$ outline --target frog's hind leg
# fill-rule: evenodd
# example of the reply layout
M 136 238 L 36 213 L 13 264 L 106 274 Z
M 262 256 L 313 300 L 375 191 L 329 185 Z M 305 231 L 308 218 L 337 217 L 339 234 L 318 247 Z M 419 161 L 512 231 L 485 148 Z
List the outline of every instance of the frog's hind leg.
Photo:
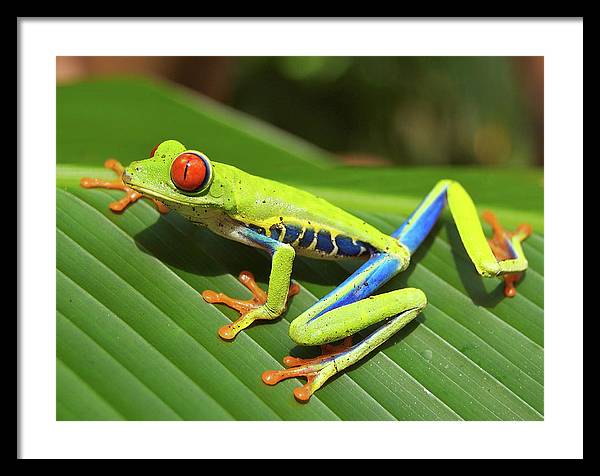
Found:
M 494 214 L 490 211 L 485 211 L 482 215 L 483 220 L 487 222 L 492 226 L 493 233 L 492 237 L 487 240 L 493 253 L 496 258 L 501 261 L 514 259 L 518 257 L 518 252 L 515 248 L 515 244 L 518 244 L 520 250 L 520 242 L 527 238 L 532 232 L 531 226 L 527 224 L 521 224 L 515 232 L 506 231 L 501 225 Z M 515 283 L 521 279 L 523 274 L 522 272 L 516 272 L 512 273 L 507 273 L 502 276 L 504 283 L 504 294 L 508 297 L 512 297 L 516 295 Z
M 125 196 L 121 199 L 109 204 L 109 208 L 115 212 L 121 212 L 131 204 L 139 200 L 143 195 L 124 184 L 121 178 L 124 170 L 123 166 L 116 159 L 108 159 L 104 164 L 105 168 L 113 170 L 118 177 L 112 181 L 107 181 L 95 178 L 85 177 L 80 179 L 80 185 L 85 188 L 101 188 L 121 190 L 125 192 Z M 170 210 L 163 203 L 153 198 L 147 197 L 153 202 L 160 213 L 166 213 Z
M 511 297 L 516 294 L 515 283 L 528 266 L 521 244 L 531 232 L 531 226 L 526 224 L 520 225 L 514 233 L 505 232 L 491 212 L 484 213 L 483 218 L 491 224 L 494 231 L 493 238 L 486 240 L 473 200 L 459 183 L 451 180 L 441 180 L 433 189 L 404 223 L 392 235 L 408 248 L 412 255 L 430 232 L 445 206 L 448 205 L 464 247 L 477 272 L 484 277 L 497 277 L 505 280 L 505 295 Z
M 283 364 L 289 369 L 285 370 L 272 370 L 263 372 L 262 377 L 263 382 L 269 385 L 274 385 L 284 379 L 295 377 L 304 377 L 308 380 L 305 385 L 294 390 L 294 395 L 298 400 L 305 401 L 329 378 L 333 375 L 329 372 L 331 369 L 331 363 L 336 358 L 352 348 L 352 336 L 347 336 L 339 345 L 327 344 L 321 345 L 321 349 L 322 355 L 314 358 L 303 359 L 291 356 L 287 356 L 283 358 Z
M 339 354 L 349 349 L 352 345 L 352 336 L 347 336 L 340 344 L 325 344 L 321 345 L 321 355 L 313 358 L 306 358 L 306 359 L 289 356 L 284 357 L 283 364 L 287 367 L 295 367 L 320 363 L 322 361 Z
M 298 400 L 305 401 L 332 376 L 359 360 L 384 342 L 418 314 L 426 304 L 425 296 L 421 291 L 414 289 L 403 289 L 380 295 L 369 297 L 377 289 L 402 269 L 405 263 L 403 259 L 386 253 L 376 253 L 362 266 L 338 287 L 320 300 L 292 322 L 289 331 L 290 337 L 297 343 L 303 345 L 321 345 L 325 352 L 322 356 L 311 359 L 302 359 L 286 356 L 283 361 L 289 369 L 265 371 L 261 377 L 266 384 L 273 385 L 284 379 L 296 377 L 304 377 L 308 380 L 305 386 L 294 389 L 294 395 Z M 370 325 L 386 320 L 385 323 L 366 338 L 351 346 L 351 336 Z M 326 345 L 343 339 L 343 345 L 332 347 Z
M 402 260 L 386 253 L 376 253 L 340 285 L 308 309 L 299 319 L 306 318 L 309 322 L 334 309 L 360 300 L 369 296 L 401 270 L 404 265 Z M 311 359 L 300 359 L 289 355 L 284 358 L 283 363 L 288 367 L 315 363 L 349 348 L 353 342 L 350 335 L 340 345 L 334 345 L 330 343 L 321 344 L 322 355 Z
M 375 296 L 334 309 L 323 314 L 315 321 L 301 316 L 291 324 L 290 335 L 297 343 L 304 345 L 318 345 L 328 340 L 337 340 L 348 337 L 373 324 L 385 321 L 380 327 L 356 344 L 333 354 L 297 362 L 283 362 L 299 364 L 284 370 L 273 370 L 264 372 L 262 378 L 265 383 L 273 385 L 284 379 L 296 377 L 304 377 L 308 380 L 304 386 L 294 389 L 294 396 L 301 401 L 305 401 L 332 376 L 357 362 L 385 342 L 419 314 L 426 305 L 427 301 L 423 292 L 414 288 L 406 288 Z

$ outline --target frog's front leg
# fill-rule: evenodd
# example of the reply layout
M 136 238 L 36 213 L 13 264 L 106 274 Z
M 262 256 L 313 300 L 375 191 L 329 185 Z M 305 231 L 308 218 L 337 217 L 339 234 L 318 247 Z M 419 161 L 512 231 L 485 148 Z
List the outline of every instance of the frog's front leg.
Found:
M 220 328 L 218 332 L 219 336 L 226 340 L 231 340 L 242 330 L 256 320 L 264 319 L 269 320 L 277 318 L 284 312 L 288 298 L 298 293 L 300 289 L 298 285 L 294 283 L 290 284 L 291 275 L 295 252 L 291 246 L 260 234 L 251 229 L 241 226 L 231 231 L 231 238 L 253 246 L 258 246 L 273 256 L 267 293 L 258 286 L 251 272 L 242 271 L 239 276 L 239 281 L 252 292 L 253 298 L 249 300 L 244 300 L 232 298 L 222 293 L 206 290 L 201 294 L 208 303 L 222 303 L 240 312 L 240 318 L 233 322 Z
M 117 177 L 114 181 L 107 181 L 96 178 L 85 177 L 80 179 L 80 185 L 85 188 L 101 188 L 121 190 L 125 192 L 125 196 L 121 199 L 109 204 L 109 208 L 115 212 L 121 212 L 131 204 L 139 200 L 143 195 L 124 184 L 121 178 L 123 174 L 124 168 L 116 159 L 109 159 L 105 161 L 104 166 L 109 169 L 114 171 Z M 160 213 L 166 213 L 170 210 L 163 203 L 153 198 L 147 197 L 153 202 Z

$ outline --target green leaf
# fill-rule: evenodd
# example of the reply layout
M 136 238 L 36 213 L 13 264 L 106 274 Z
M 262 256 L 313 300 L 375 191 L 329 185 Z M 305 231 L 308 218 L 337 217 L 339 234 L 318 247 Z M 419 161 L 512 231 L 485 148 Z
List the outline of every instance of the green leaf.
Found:
M 536 170 L 416 169 L 371 169 L 338 167 L 327 154 L 279 131 L 179 89 L 138 79 L 109 79 L 59 87 L 57 97 L 57 419 L 64 420 L 279 420 L 539 420 L 543 418 L 543 176 Z M 198 292 L 210 288 L 241 297 L 249 293 L 235 278 L 242 269 L 252 269 L 261 285 L 266 286 L 271 263 L 261 252 L 221 238 L 195 226 L 174 213 L 159 215 L 150 202 L 141 201 L 120 214 L 111 213 L 107 203 L 121 196 L 119 192 L 78 187 L 80 176 L 113 177 L 101 164 L 110 156 L 125 163 L 145 156 L 157 142 L 172 137 L 199 148 L 220 161 L 315 192 L 389 233 L 398 227 L 439 178 L 460 179 L 482 210 L 491 207 L 509 228 L 528 220 L 536 232 L 524 243 L 530 266 L 513 299 L 503 298 L 501 281 L 480 279 L 470 263 L 447 213 L 417 252 L 409 269 L 389 282 L 382 291 L 409 286 L 421 288 L 428 295 L 429 307 L 414 321 L 362 361 L 331 380 L 304 405 L 294 400 L 292 390 L 301 383 L 290 379 L 270 388 L 259 379 L 263 370 L 281 368 L 281 358 L 290 353 L 301 356 L 315 355 L 316 349 L 295 348 L 287 333 L 290 321 L 345 279 L 358 263 L 296 259 L 293 276 L 303 287 L 281 320 L 253 325 L 230 343 L 218 339 L 217 329 L 237 316 L 233 310 L 204 303 Z

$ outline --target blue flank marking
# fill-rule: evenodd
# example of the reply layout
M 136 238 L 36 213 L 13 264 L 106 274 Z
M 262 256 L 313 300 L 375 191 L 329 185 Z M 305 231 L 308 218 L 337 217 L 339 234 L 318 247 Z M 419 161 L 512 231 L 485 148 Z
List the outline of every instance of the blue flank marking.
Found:
M 361 251 L 360 255 L 367 254 L 372 254 L 376 252 L 376 249 L 368 243 L 361 241 L 357 240 L 359 241 L 356 241 L 356 244 L 362 247 L 362 251 Z
M 294 243 L 299 236 L 301 231 L 301 228 L 297 226 L 291 225 L 285 225 L 285 233 L 284 237 L 282 241 L 285 243 Z
M 257 244 L 266 250 L 273 254 L 278 247 L 284 245 L 276 240 L 265 235 L 261 234 L 256 230 L 248 227 L 244 227 L 240 232 L 244 237 Z
M 321 299 L 315 305 L 331 298 L 336 293 L 339 288 L 349 286 L 349 292 L 341 297 L 310 319 L 307 323 L 312 321 L 332 310 L 342 306 L 356 302 L 370 296 L 380 287 L 397 274 L 400 264 L 399 260 L 388 254 L 384 253 L 375 254 L 339 286 Z
M 272 238 L 275 240 L 279 240 L 280 235 L 282 230 L 282 228 L 279 224 L 275 224 L 270 227 L 271 237 Z
M 446 203 L 446 196 L 447 186 L 442 191 L 428 207 L 420 217 L 415 221 L 411 223 L 412 218 L 421 208 L 423 202 L 419 206 L 401 226 L 391 236 L 397 239 L 408 248 L 412 255 L 429 233 L 438 219 Z
M 345 256 L 357 256 L 361 253 L 363 249 L 361 245 L 354 242 L 350 237 L 342 235 L 338 235 L 335 239 L 336 244 L 338 248 L 338 255 Z
M 317 240 L 316 249 L 323 252 L 328 254 L 332 252 L 334 248 L 334 245 L 332 241 L 331 236 L 329 232 L 325 230 L 320 230 L 317 235 Z
M 308 248 L 312 243 L 314 239 L 314 230 L 311 228 L 307 228 L 304 232 L 304 233 L 298 244 L 300 247 L 304 248 Z

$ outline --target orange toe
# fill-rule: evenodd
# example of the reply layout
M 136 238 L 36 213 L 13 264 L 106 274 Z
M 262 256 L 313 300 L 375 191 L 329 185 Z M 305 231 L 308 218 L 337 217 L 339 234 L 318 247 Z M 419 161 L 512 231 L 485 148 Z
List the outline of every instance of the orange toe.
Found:
M 218 333 L 218 334 L 222 339 L 227 340 L 231 340 L 235 338 L 236 334 L 237 333 L 233 330 L 231 325 L 226 325 L 219 328 Z
M 86 177 L 80 178 L 80 185 L 85 188 L 103 188 L 123 191 L 125 195 L 122 199 L 110 203 L 109 208 L 114 212 L 120 213 L 126 209 L 129 205 L 134 203 L 144 196 L 143 195 L 124 184 L 121 178 L 124 168 L 119 162 L 114 159 L 108 159 L 104 164 L 105 167 L 114 171 L 117 177 L 114 181 L 107 181 L 95 178 Z M 163 214 L 169 211 L 168 207 L 161 202 L 151 197 L 147 197 L 153 202 L 159 212 Z
M 290 378 L 304 377 L 308 380 L 303 386 L 295 388 L 293 392 L 296 399 L 302 402 L 308 401 L 314 392 L 313 383 L 319 371 L 319 369 L 312 366 L 303 366 L 299 368 L 276 371 L 276 370 L 265 371 L 262 375 L 262 381 L 268 385 L 274 385 L 285 379 Z
M 233 298 L 221 293 L 210 290 L 204 290 L 201 294 L 205 301 L 213 304 L 220 303 L 224 304 L 231 308 L 237 310 L 242 315 L 265 304 L 268 298 L 268 294 L 259 286 L 255 279 L 253 274 L 249 271 L 243 271 L 238 275 L 238 280 L 252 293 L 253 297 L 247 300 Z M 300 286 L 296 283 L 292 283 L 289 290 L 288 299 L 294 295 L 298 294 L 300 290 Z
M 233 298 L 224 294 L 210 290 L 205 290 L 201 294 L 205 301 L 212 304 L 224 304 L 240 313 L 240 318 L 232 323 L 221 327 L 218 331 L 218 335 L 225 340 L 231 340 L 243 329 L 249 325 L 254 321 L 250 316 L 244 317 L 250 312 L 264 305 L 267 301 L 268 295 L 257 283 L 252 273 L 248 271 L 243 271 L 238 275 L 238 280 L 252 293 L 253 297 L 246 300 Z M 292 283 L 289 290 L 288 298 L 299 292 L 300 288 L 296 283 Z

